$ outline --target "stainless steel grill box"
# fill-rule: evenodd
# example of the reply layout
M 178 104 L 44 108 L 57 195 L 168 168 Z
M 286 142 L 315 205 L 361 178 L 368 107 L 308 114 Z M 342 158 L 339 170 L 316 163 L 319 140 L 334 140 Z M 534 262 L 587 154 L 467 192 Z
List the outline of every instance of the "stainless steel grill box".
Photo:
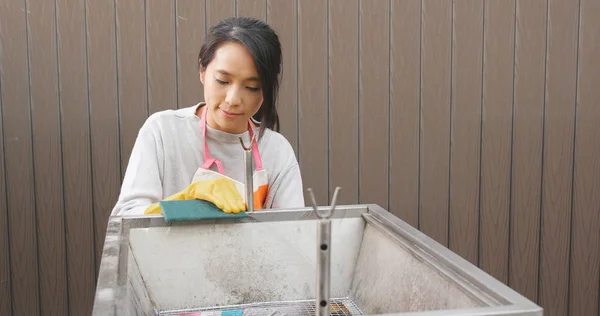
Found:
M 94 315 L 229 315 L 234 311 L 241 315 L 315 315 L 317 217 L 314 209 L 308 208 L 256 211 L 246 218 L 167 223 L 160 215 L 110 218 L 103 251 L 93 311 Z M 338 205 L 331 219 L 331 247 L 330 314 L 335 315 L 541 315 L 543 309 L 377 205 Z

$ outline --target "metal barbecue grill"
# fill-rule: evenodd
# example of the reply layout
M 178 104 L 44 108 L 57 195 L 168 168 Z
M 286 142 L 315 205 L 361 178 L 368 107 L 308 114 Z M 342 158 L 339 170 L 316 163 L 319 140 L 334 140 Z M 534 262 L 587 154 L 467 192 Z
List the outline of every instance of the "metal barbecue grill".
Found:
M 406 312 L 415 315 L 541 315 L 543 309 L 377 205 L 337 205 L 330 219 L 330 258 L 329 291 L 318 295 L 319 260 L 322 241 L 318 232 L 322 220 L 317 214 L 328 212 L 332 207 L 318 207 L 319 213 L 310 207 L 294 209 L 254 211 L 243 218 L 166 223 L 160 215 L 110 217 L 103 253 L 94 305 L 94 315 L 202 315 L 316 315 L 322 298 L 328 298 L 329 315 L 401 315 Z
M 117 216 L 110 217 L 103 251 L 93 311 L 93 315 L 176 315 L 181 316 L 244 315 L 402 315 L 407 312 L 415 315 L 542 315 L 541 308 L 462 258 L 377 205 L 336 205 L 338 187 L 330 206 L 318 207 L 309 188 L 313 208 L 254 210 L 250 207 L 245 218 L 226 218 L 168 223 L 161 215 Z M 240 139 L 245 152 L 246 178 L 246 201 L 252 202 L 252 154 Z

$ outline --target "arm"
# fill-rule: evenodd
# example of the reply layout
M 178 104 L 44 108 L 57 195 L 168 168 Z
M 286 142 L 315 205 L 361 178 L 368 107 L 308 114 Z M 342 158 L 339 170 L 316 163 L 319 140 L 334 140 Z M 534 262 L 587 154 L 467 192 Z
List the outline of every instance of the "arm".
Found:
M 120 195 L 118 200 L 112 211 L 112 215 L 139 215 L 144 214 L 144 210 L 151 204 L 159 201 L 163 198 L 162 181 L 162 168 L 164 158 L 160 141 L 151 128 L 152 121 L 149 119 L 141 128 L 134 144 L 122 185 Z

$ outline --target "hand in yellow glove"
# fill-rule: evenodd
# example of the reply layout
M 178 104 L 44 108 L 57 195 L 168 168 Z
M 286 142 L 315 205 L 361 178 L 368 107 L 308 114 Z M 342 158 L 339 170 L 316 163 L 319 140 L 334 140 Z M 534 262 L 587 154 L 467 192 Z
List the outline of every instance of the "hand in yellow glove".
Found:
M 166 198 L 165 201 L 176 200 L 191 200 L 198 199 L 211 202 L 226 213 L 238 213 L 246 210 L 246 206 L 241 196 L 237 190 L 234 183 L 230 179 L 224 178 L 217 178 L 219 179 L 201 180 L 197 181 L 188 186 L 186 189 Z M 144 213 L 147 214 L 162 214 L 159 203 L 154 203 L 147 208 Z

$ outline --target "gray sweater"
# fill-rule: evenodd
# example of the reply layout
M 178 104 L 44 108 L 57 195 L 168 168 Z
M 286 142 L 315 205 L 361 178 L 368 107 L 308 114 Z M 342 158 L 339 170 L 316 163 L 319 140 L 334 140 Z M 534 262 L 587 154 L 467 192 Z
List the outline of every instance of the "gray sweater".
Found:
M 131 154 L 121 189 L 119 198 L 112 212 L 113 215 L 141 215 L 148 206 L 184 189 L 189 186 L 196 171 L 204 162 L 203 138 L 200 125 L 200 119 L 194 114 L 199 104 L 191 107 L 175 110 L 166 110 L 152 114 L 140 129 Z M 300 170 L 293 149 L 287 139 L 280 134 L 266 128 L 263 135 L 258 142 L 258 146 L 264 168 L 268 175 L 269 189 L 264 207 L 266 209 L 304 207 L 303 185 Z M 223 132 L 206 126 L 207 143 L 212 157 L 222 162 L 225 175 L 237 181 L 244 182 L 244 172 L 243 151 L 239 139 L 242 135 L 246 145 L 250 143 L 249 132 L 237 135 Z M 258 138 L 258 127 L 254 132 Z M 217 170 L 214 164 L 211 170 Z

